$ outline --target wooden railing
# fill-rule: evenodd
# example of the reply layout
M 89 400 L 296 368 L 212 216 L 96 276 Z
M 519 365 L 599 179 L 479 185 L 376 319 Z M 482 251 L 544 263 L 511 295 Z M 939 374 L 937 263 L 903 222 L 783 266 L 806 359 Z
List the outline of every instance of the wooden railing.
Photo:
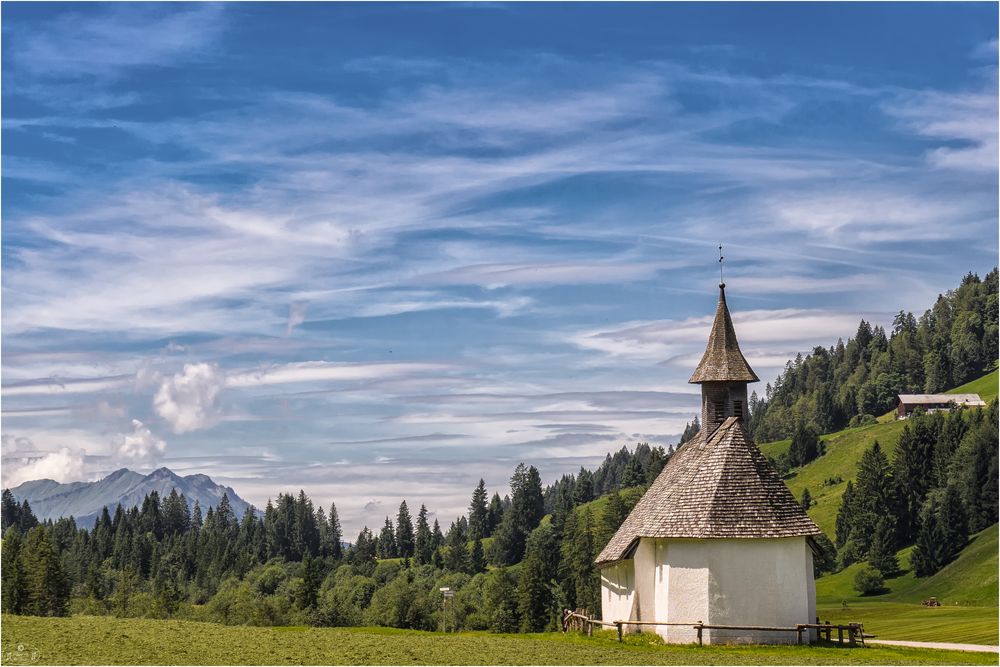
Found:
M 828 620 L 825 624 L 815 623 L 798 624 L 786 627 L 737 625 L 707 624 L 700 622 L 623 621 L 605 622 L 591 617 L 583 610 L 574 611 L 566 609 L 563 615 L 563 632 L 573 629 L 587 632 L 588 636 L 592 635 L 594 625 L 616 628 L 619 642 L 623 642 L 624 626 L 664 626 L 687 627 L 695 629 L 698 644 L 703 646 L 703 633 L 705 629 L 714 630 L 739 630 L 773 632 L 796 632 L 796 644 L 802 644 L 802 636 L 805 631 L 816 629 L 819 636 L 825 635 L 826 641 L 832 641 L 832 631 L 837 630 L 839 643 L 845 643 L 845 631 L 847 635 L 847 643 L 852 646 L 860 645 L 865 646 L 864 640 L 875 635 L 865 635 L 862 623 L 851 623 L 844 625 L 832 625 Z

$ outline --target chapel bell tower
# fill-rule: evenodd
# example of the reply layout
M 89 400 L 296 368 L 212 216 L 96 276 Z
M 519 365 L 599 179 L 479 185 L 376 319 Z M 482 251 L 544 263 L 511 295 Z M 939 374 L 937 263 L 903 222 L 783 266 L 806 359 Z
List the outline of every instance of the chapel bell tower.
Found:
M 748 410 L 747 383 L 760 381 L 741 353 L 726 301 L 724 282 L 720 282 L 718 306 L 705 353 L 689 381 L 702 386 L 701 430 L 709 438 L 728 416 L 745 419 Z

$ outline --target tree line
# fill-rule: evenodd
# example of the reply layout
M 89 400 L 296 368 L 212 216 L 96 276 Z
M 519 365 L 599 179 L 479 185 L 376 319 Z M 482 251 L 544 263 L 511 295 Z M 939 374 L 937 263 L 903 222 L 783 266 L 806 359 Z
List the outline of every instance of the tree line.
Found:
M 855 335 L 828 348 L 819 346 L 806 356 L 798 355 L 774 382 L 767 384 L 764 397 L 751 394 L 749 428 L 757 442 L 764 442 L 791 437 L 798 428 L 808 427 L 825 434 L 852 425 L 873 423 L 876 416 L 893 408 L 898 393 L 937 393 L 976 379 L 996 366 L 998 355 L 998 273 L 995 267 L 982 279 L 974 273 L 967 274 L 957 288 L 939 296 L 934 305 L 918 318 L 902 310 L 894 317 L 891 332 L 862 320 Z
M 422 504 L 414 519 L 405 500 L 376 534 L 365 526 L 352 545 L 345 544 L 336 506 L 316 507 L 306 493 L 280 495 L 261 512 L 250 509 L 241 517 L 234 516 L 227 496 L 205 512 L 174 490 L 164 497 L 151 492 L 138 507 L 103 509 L 91 530 L 77 527 L 72 517 L 38 522 L 27 502 L 18 503 L 8 489 L 2 496 L 2 606 L 6 613 L 49 615 L 77 613 L 195 619 L 234 624 L 383 625 L 416 629 L 461 628 L 502 632 L 542 630 L 555 627 L 563 607 L 599 609 L 599 576 L 592 562 L 665 462 L 663 449 L 643 445 L 608 457 L 616 463 L 563 480 L 543 490 L 538 469 L 520 463 L 510 479 L 510 496 L 489 495 L 482 479 L 472 493 L 467 514 L 456 518 L 445 532 Z M 607 493 L 598 511 L 586 504 L 595 497 L 595 478 Z M 445 609 L 439 590 L 444 585 L 457 592 Z

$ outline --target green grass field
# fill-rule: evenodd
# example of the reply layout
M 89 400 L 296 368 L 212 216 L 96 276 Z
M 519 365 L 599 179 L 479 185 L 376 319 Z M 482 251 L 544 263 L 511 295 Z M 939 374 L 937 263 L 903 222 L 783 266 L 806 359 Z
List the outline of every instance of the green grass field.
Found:
M 998 641 L 998 571 L 997 567 L 998 527 L 994 525 L 976 535 L 956 560 L 931 577 L 918 580 L 909 569 L 910 547 L 897 553 L 902 574 L 886 581 L 887 592 L 876 596 L 862 596 L 853 589 L 853 577 L 864 564 L 855 564 L 838 573 L 817 579 L 817 612 L 821 619 L 836 622 L 861 621 L 867 630 L 884 639 L 902 639 L 918 641 L 940 641 L 996 645 Z M 942 607 L 924 607 L 919 603 L 933 596 L 941 602 Z
M 743 647 L 668 646 L 643 642 L 640 636 L 623 645 L 608 636 L 590 638 L 556 633 L 528 635 L 493 635 L 485 633 L 447 634 L 379 628 L 277 628 L 233 627 L 204 623 L 80 616 L 68 618 L 2 617 L 2 662 L 7 665 L 30 664 L 189 664 L 193 665 L 236 664 L 312 665 L 321 664 L 444 664 L 451 665 L 484 664 L 515 665 L 521 664 L 668 665 L 730 664 L 793 665 L 996 664 L 996 654 L 888 647 L 846 648 L 831 646 Z

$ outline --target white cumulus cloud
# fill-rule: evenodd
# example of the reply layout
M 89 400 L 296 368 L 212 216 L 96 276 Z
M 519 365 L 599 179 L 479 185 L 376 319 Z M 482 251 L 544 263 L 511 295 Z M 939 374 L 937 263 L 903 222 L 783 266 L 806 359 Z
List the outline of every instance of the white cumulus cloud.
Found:
M 216 423 L 219 415 L 216 399 L 225 382 L 225 378 L 215 365 L 204 363 L 184 364 L 182 372 L 163 379 L 153 401 L 153 405 L 158 415 L 168 422 L 175 433 L 184 433 L 208 427 Z
M 57 482 L 66 482 L 79 480 L 84 478 L 84 452 L 65 447 L 55 451 L 46 453 L 40 456 L 24 459 L 20 462 L 9 462 L 5 466 L 3 483 L 5 487 L 13 487 L 27 481 L 39 479 L 51 479 Z
M 164 453 L 166 446 L 166 442 L 158 438 L 140 420 L 132 419 L 133 433 L 123 435 L 116 448 L 116 452 L 119 459 L 132 462 L 146 462 L 154 460 Z

